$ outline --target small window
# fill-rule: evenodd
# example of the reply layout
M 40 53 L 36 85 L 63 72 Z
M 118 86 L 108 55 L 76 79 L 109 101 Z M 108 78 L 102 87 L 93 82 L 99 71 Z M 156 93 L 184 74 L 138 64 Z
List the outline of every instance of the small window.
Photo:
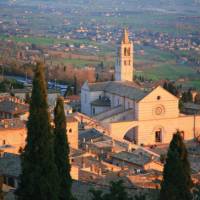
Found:
M 127 54 L 127 50 L 128 49 L 124 48 L 124 56 L 128 55 Z
M 96 111 L 94 107 L 92 110 L 93 115 L 95 115 Z
M 8 179 L 8 185 L 12 187 L 15 187 L 15 183 L 14 178 L 10 177 Z
M 157 100 L 160 100 L 161 98 L 161 96 L 157 96 Z
M 69 130 L 69 133 L 73 132 L 72 131 L 71 127 Z
M 130 48 L 128 48 L 127 52 L 127 56 L 130 56 Z
M 162 140 L 162 132 L 163 131 L 159 130 L 155 132 L 155 141 L 156 143 L 160 143 Z

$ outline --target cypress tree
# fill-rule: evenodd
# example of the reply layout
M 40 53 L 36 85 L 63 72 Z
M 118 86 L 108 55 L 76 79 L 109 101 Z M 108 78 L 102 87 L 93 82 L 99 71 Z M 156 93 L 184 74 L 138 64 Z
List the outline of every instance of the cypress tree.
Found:
M 192 186 L 192 182 L 190 172 L 190 165 L 187 158 L 187 151 L 185 145 L 184 145 L 182 137 L 179 131 L 174 135 L 169 147 L 169 148 L 166 161 L 164 168 L 163 175 L 163 180 L 161 186 L 160 196 L 160 200 L 189 200 L 191 199 L 191 195 L 190 190 Z
M 74 76 L 74 91 L 73 92 L 75 96 L 77 93 L 78 86 L 77 85 L 77 78 L 78 77 Z
M 200 104 L 200 93 L 198 93 L 195 98 L 195 102 L 196 104 Z
M 109 193 L 104 194 L 103 191 L 99 190 L 91 189 L 90 192 L 92 195 L 92 200 L 133 200 L 133 198 L 128 196 L 130 195 L 127 192 L 122 180 L 120 180 L 115 182 L 111 180 L 109 188 Z M 143 198 L 142 200 L 145 200 L 145 198 L 146 197 L 138 196 L 137 195 L 138 199 Z
M 16 193 L 18 197 L 17 200 L 58 200 L 58 173 L 57 168 L 55 163 L 54 150 L 53 132 L 50 123 L 50 116 L 48 112 L 47 93 L 44 75 L 44 67 L 42 63 L 38 63 L 35 71 L 35 75 L 33 81 L 33 87 L 30 105 L 30 113 L 29 118 L 27 124 L 27 132 L 26 145 L 24 151 L 21 155 L 21 159 L 22 173 L 20 177 L 20 183 Z
M 2 189 L 3 185 L 3 178 L 4 177 L 0 176 L 0 200 L 3 200 L 4 198 Z
M 66 133 L 66 119 L 64 111 L 63 99 L 60 96 L 57 100 L 57 102 L 56 106 L 54 110 L 54 119 L 55 127 L 54 131 L 55 135 L 55 142 L 54 146 L 55 156 L 55 161 L 58 169 L 59 179 L 60 180 L 59 197 L 60 200 L 68 200 L 72 199 L 71 189 L 72 181 L 70 174 L 70 169 L 69 154 L 70 150 L 69 148 L 68 141 Z

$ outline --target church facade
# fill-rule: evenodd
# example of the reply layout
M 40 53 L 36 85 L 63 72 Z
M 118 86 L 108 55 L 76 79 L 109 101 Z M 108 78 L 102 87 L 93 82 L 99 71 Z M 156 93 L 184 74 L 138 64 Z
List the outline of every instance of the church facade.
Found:
M 92 83 L 85 82 L 81 89 L 81 112 L 93 118 L 103 126 L 108 129 L 110 135 L 115 139 L 122 140 L 126 140 L 139 145 L 148 145 L 169 143 L 174 133 L 179 129 L 182 133 L 185 140 L 190 140 L 199 135 L 200 133 L 200 116 L 190 116 L 181 114 L 179 110 L 179 99 L 171 94 L 160 86 L 156 87 L 157 88 L 145 89 L 133 81 L 134 69 L 133 65 L 134 61 L 134 56 L 133 43 L 129 40 L 128 31 L 124 29 L 124 34 L 118 49 L 115 70 L 115 81 Z

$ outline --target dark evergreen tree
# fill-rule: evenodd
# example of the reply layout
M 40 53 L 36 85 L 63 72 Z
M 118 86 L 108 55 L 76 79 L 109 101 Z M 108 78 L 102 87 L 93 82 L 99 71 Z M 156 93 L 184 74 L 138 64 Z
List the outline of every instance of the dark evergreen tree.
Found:
M 73 91 L 70 85 L 69 85 L 66 90 L 65 94 L 64 95 L 65 97 L 73 95 Z
M 200 200 L 200 185 L 198 184 L 194 186 L 192 196 L 193 196 L 193 200 Z
M 96 73 L 96 82 L 100 81 L 99 80 L 99 73 Z
M 165 82 L 163 86 L 163 88 L 170 92 L 172 94 L 176 96 L 177 96 L 179 92 L 177 87 L 176 86 L 173 82 Z
M 27 94 L 26 92 L 25 97 L 25 102 L 28 104 L 30 104 L 31 100 L 31 98 L 28 92 Z
M 115 80 L 114 75 L 113 73 L 111 76 L 111 81 L 114 81 Z
M 196 104 L 200 104 L 200 93 L 198 93 L 195 97 L 195 102 Z
M 192 102 L 193 101 L 192 90 L 190 89 L 188 89 L 188 91 L 182 93 L 181 101 L 185 103 L 188 102 Z
M 135 200 L 146 200 L 146 195 L 142 194 L 137 195 L 135 196 Z
M 90 192 L 92 195 L 92 200 L 104 200 L 103 193 L 101 190 L 97 190 L 91 189 Z
M 33 81 L 33 87 L 30 105 L 30 113 L 29 118 L 27 124 L 27 134 L 26 145 L 24 151 L 21 155 L 21 159 L 22 173 L 20 177 L 20 181 L 19 186 L 16 193 L 18 200 L 58 200 L 59 193 L 58 190 L 59 189 L 58 185 L 59 181 L 57 168 L 55 163 L 53 133 L 50 123 L 50 116 L 48 112 L 47 96 L 47 92 L 44 75 L 44 69 L 43 64 L 39 63 L 38 64 L 35 71 L 35 75 Z
M 59 193 L 59 199 L 62 200 L 68 200 L 72 199 L 71 188 L 72 184 L 72 180 L 70 174 L 70 167 L 69 154 L 70 150 L 69 148 L 68 141 L 66 133 L 66 119 L 64 109 L 64 105 L 63 100 L 60 96 L 57 100 L 57 102 L 56 106 L 54 110 L 54 120 L 55 126 L 54 130 L 55 138 L 54 148 L 55 154 L 55 160 L 58 170 L 59 178 L 60 182 Z
M 2 192 L 3 182 L 3 178 L 4 177 L 0 176 L 0 200 L 3 200 L 4 199 L 3 190 Z
M 168 83 L 166 82 L 164 82 L 163 88 L 167 90 L 168 90 Z
M 169 148 L 166 161 L 164 168 L 163 175 L 163 180 L 161 186 L 160 196 L 160 200 L 188 200 L 192 199 L 190 190 L 192 186 L 192 182 L 190 172 L 190 165 L 187 158 L 187 151 L 185 145 L 184 145 L 182 137 L 179 131 L 174 135 L 169 147 Z
M 75 75 L 74 78 L 74 91 L 73 92 L 75 96 L 77 93 L 78 86 L 77 85 L 77 79 Z
M 102 194 L 104 193 L 100 190 L 90 190 L 90 192 L 91 192 L 93 196 L 92 200 L 132 200 L 131 196 L 130 198 L 127 192 L 125 186 L 124 188 L 123 182 L 124 181 L 120 180 L 116 182 L 111 181 L 109 191 L 109 193 Z
M 188 102 L 193 102 L 193 100 L 192 89 L 189 89 L 187 93 Z

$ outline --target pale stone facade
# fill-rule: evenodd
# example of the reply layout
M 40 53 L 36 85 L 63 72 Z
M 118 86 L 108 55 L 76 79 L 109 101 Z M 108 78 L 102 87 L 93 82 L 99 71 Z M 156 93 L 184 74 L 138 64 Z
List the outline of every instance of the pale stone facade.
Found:
M 179 112 L 179 99 L 164 89 L 160 86 L 146 90 L 132 81 L 133 73 L 133 44 L 129 40 L 127 31 L 125 31 L 121 44 L 119 53 L 115 68 L 115 81 L 96 83 L 91 83 L 85 82 L 81 90 L 81 112 L 94 118 L 99 123 L 107 129 L 109 134 L 115 139 L 119 140 L 123 140 L 125 139 L 139 145 L 147 145 L 169 143 L 171 140 L 174 133 L 179 129 L 182 133 L 185 140 L 192 140 L 195 136 L 200 135 L 200 116 L 184 115 Z M 124 56 L 125 52 L 124 48 L 130 48 L 130 53 L 129 57 Z M 124 61 L 127 59 L 131 59 L 131 65 L 124 65 Z
M 4 152 L 14 153 L 16 154 L 20 153 L 20 150 L 24 148 L 25 144 L 26 134 L 26 128 L 24 127 L 20 128 L 8 128 L 0 129 L 0 150 L 2 150 Z
M 123 38 L 119 47 L 118 48 L 115 70 L 115 80 L 118 81 L 133 81 L 133 42 L 129 40 L 129 37 L 127 29 L 125 29 L 124 32 Z
M 67 119 L 67 123 L 66 126 L 67 130 L 67 134 L 69 145 L 70 147 L 74 149 L 78 149 L 78 121 L 74 118 L 70 116 L 69 116 L 65 119 Z

